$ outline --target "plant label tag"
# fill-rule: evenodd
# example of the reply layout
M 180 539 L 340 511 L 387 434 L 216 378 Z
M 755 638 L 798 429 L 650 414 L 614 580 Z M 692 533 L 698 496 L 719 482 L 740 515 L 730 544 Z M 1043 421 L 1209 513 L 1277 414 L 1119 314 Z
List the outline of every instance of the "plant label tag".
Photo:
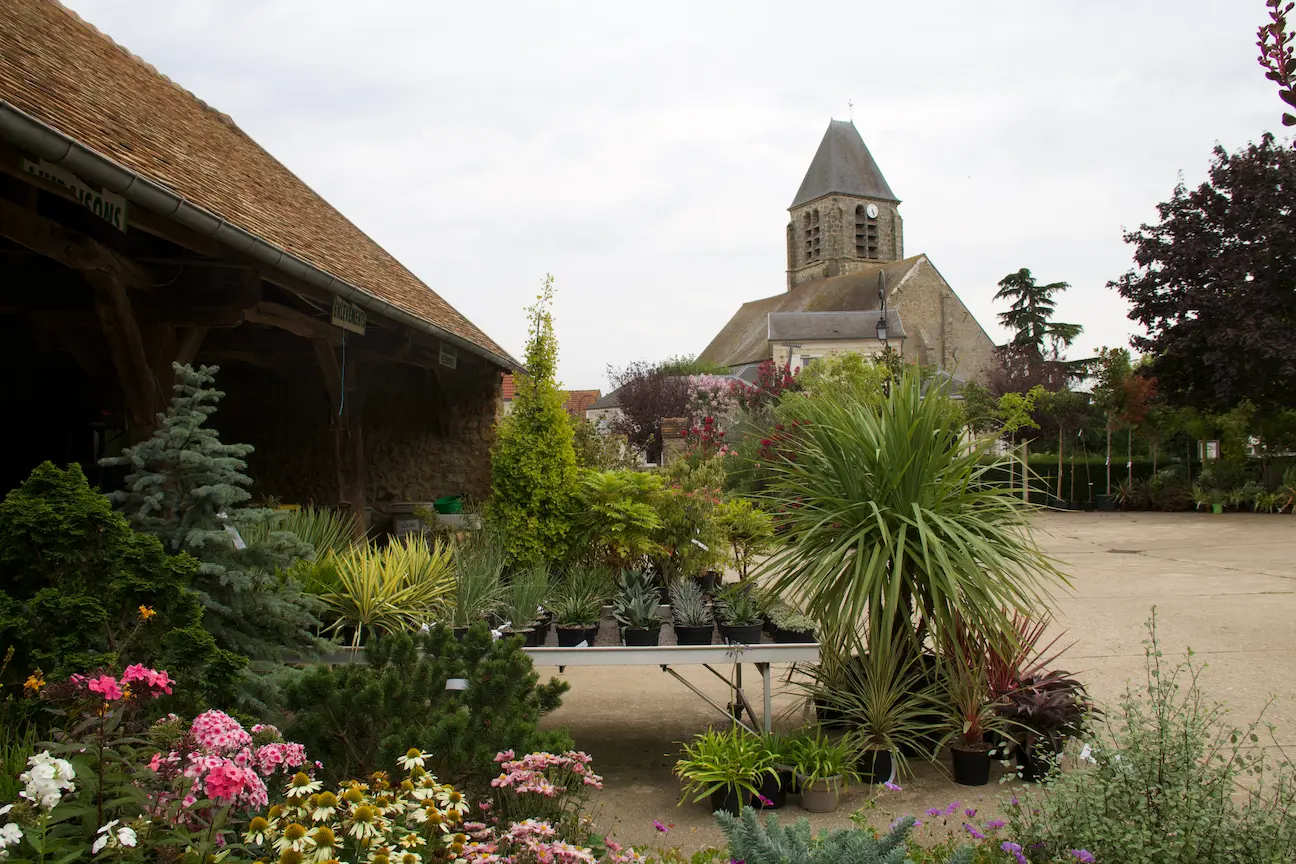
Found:
M 469 683 L 467 679 L 459 678 L 451 678 L 446 681 L 445 689 L 448 691 L 462 691 L 468 689 Z
M 588 647 L 588 642 L 585 640 L 583 640 L 574 647 L 579 648 L 584 648 Z
M 233 543 L 235 549 L 241 551 L 248 547 L 235 526 L 229 523 L 225 523 L 224 529 L 227 534 L 231 536 Z
M 694 537 L 690 541 L 691 543 L 704 551 L 709 551 L 709 546 L 708 546 Z

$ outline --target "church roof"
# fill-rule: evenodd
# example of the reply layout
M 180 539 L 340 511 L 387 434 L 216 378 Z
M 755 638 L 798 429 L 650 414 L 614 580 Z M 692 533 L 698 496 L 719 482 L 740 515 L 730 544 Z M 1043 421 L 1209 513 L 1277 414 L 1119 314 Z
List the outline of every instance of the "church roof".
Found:
M 771 358 L 769 339 L 769 317 L 771 313 L 800 312 L 839 312 L 876 310 L 878 306 L 878 271 L 885 270 L 889 288 L 894 289 L 925 257 L 920 255 L 897 262 L 880 262 L 863 266 L 859 271 L 834 277 L 810 280 L 778 295 L 745 303 L 699 356 L 699 360 L 732 367 L 761 362 Z
M 879 319 L 883 313 L 878 309 L 868 310 L 797 312 L 773 312 L 768 314 L 768 338 L 771 342 L 875 339 Z M 887 309 L 886 314 L 888 338 L 903 340 L 906 336 L 898 311 L 894 309 Z
M 789 209 L 832 194 L 843 194 L 899 202 L 852 122 L 832 120 Z

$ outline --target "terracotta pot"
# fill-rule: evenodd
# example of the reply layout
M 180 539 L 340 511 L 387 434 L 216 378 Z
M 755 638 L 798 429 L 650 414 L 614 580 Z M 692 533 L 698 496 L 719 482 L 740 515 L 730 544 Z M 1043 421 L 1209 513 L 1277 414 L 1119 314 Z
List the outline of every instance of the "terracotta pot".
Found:
M 801 804 L 802 808 L 811 812 L 832 812 L 836 810 L 840 803 L 842 779 L 839 775 L 817 780 L 812 783 L 806 783 L 804 778 L 801 778 Z

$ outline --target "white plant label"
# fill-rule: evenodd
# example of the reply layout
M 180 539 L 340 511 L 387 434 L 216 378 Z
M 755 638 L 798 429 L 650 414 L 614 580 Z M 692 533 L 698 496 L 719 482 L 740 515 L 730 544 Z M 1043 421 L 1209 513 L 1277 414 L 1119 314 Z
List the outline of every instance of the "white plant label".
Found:
M 467 679 L 457 678 L 452 678 L 447 680 L 445 687 L 446 691 L 462 691 L 468 689 L 469 683 Z

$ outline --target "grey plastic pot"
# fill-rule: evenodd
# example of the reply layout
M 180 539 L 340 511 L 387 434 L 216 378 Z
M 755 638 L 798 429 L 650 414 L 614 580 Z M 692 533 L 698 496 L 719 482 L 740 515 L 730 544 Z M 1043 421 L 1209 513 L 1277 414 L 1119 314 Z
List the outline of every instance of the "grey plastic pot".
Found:
M 839 807 L 842 788 L 842 779 L 840 775 L 836 775 L 807 783 L 802 776 L 800 785 L 801 805 L 806 811 L 825 813 L 835 811 Z

